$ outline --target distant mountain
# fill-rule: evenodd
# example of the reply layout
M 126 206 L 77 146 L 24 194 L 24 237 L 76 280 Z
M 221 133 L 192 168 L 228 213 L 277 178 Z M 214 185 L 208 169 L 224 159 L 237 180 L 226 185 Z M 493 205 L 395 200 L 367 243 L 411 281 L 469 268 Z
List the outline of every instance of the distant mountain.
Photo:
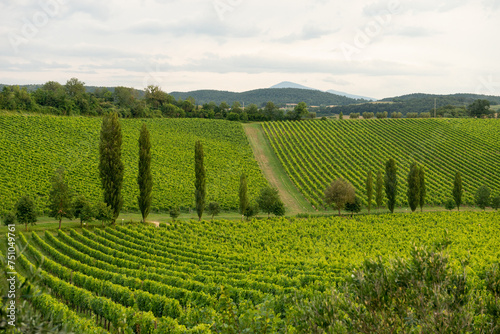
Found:
M 285 81 L 270 87 L 271 88 L 294 88 L 301 89 L 314 90 L 318 90 L 313 88 L 312 88 L 295 83 L 287 81 Z M 336 95 L 344 96 L 347 97 L 355 99 L 363 99 L 369 101 L 374 101 L 378 100 L 374 98 L 357 95 L 347 93 L 339 91 L 333 90 L 328 90 L 324 92 L 327 92 Z
M 416 93 L 394 97 L 385 98 L 376 102 L 339 106 L 331 108 L 321 115 L 339 114 L 341 112 L 345 115 L 352 113 L 374 112 L 372 113 L 387 111 L 389 114 L 393 112 L 401 112 L 404 116 L 409 112 L 415 112 L 419 113 L 432 111 L 434 107 L 438 108 L 450 105 L 460 107 L 466 106 L 478 99 L 484 99 L 490 101 L 491 106 L 500 104 L 500 96 L 494 96 L 475 94 L 464 94 L 464 93 L 445 95 L 438 95 L 430 94 Z
M 327 90 L 326 92 L 333 94 L 347 97 L 355 99 L 362 99 L 370 101 L 376 101 L 378 100 L 374 98 L 357 95 L 347 93 L 339 91 L 333 90 Z
M 197 104 L 202 104 L 212 102 L 219 104 L 224 101 L 231 105 L 234 101 L 238 101 L 242 104 L 247 105 L 253 103 L 260 107 L 264 106 L 269 100 L 277 105 L 282 106 L 288 103 L 295 103 L 304 102 L 311 106 L 347 105 L 349 104 L 367 102 L 364 100 L 359 100 L 324 92 L 318 90 L 314 90 L 301 88 L 267 88 L 265 89 L 259 89 L 238 93 L 225 91 L 211 90 L 201 90 L 186 92 L 170 92 L 169 94 L 173 96 L 177 99 L 180 98 L 185 99 L 191 96 L 194 98 Z
M 294 88 L 299 89 L 314 90 L 318 90 L 313 88 L 308 87 L 295 83 L 287 81 L 285 81 L 280 83 L 279 83 L 268 88 Z

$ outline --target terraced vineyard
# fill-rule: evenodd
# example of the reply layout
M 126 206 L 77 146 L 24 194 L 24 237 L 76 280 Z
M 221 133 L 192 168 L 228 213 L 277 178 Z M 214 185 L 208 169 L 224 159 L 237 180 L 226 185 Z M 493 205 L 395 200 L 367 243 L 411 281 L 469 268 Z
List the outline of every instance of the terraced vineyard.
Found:
M 319 208 L 324 206 L 323 198 L 324 190 L 332 180 L 342 177 L 350 181 L 355 187 L 362 200 L 366 205 L 365 185 L 367 172 L 371 169 L 376 174 L 379 169 L 384 170 L 384 164 L 390 157 L 397 161 L 399 188 L 398 205 L 406 205 L 406 179 L 410 163 L 415 160 L 426 167 L 427 204 L 441 204 L 451 197 L 451 191 L 455 172 L 460 171 L 462 175 L 465 202 L 473 203 L 474 192 L 483 184 L 487 184 L 494 193 L 500 192 L 500 121 L 495 119 L 376 119 L 367 120 L 283 122 L 271 122 L 263 123 L 263 128 L 274 150 L 289 177 L 314 207 Z
M 419 244 L 430 244 L 443 241 L 448 229 L 449 248 L 452 264 L 458 264 L 461 259 L 468 257 L 468 276 L 481 278 L 486 267 L 500 260 L 498 221 L 500 217 L 499 213 L 453 213 L 365 216 L 354 219 L 331 218 L 255 220 L 251 222 L 227 221 L 179 222 L 165 228 L 157 228 L 140 225 L 117 226 L 112 228 L 52 233 L 48 231 L 19 236 L 20 245 L 29 242 L 28 250 L 16 261 L 26 270 L 30 264 L 37 265 L 44 256 L 41 286 L 47 288 L 46 292 L 35 299 L 32 304 L 44 314 L 55 312 L 72 321 L 80 333 L 121 332 L 132 330 L 138 333 L 196 333 L 227 332 L 227 328 L 260 328 L 256 332 L 278 333 L 292 330 L 290 319 L 293 315 L 294 296 L 306 297 L 325 291 L 350 275 L 353 266 L 358 266 L 366 257 L 408 255 L 412 242 Z
M 151 134 L 152 150 L 152 171 L 154 182 L 152 209 L 166 209 L 173 205 L 178 205 L 186 208 L 194 206 L 194 144 L 196 140 L 202 140 L 204 147 L 207 175 L 207 201 L 218 201 L 223 208 L 236 208 L 240 174 L 244 171 L 247 174 L 250 194 L 254 195 L 267 183 L 259 169 L 240 124 L 226 121 L 195 119 L 121 119 L 123 138 L 122 157 L 125 167 L 124 182 L 122 192 L 124 199 L 124 209 L 137 209 L 137 186 L 138 140 L 141 123 L 146 123 Z M 94 202 L 102 199 L 98 169 L 98 148 L 100 131 L 102 120 L 98 118 L 41 116 L 11 116 L 1 115 L 0 120 L 0 145 L 1 149 L 0 162 L 0 202 L 3 210 L 11 210 L 18 198 L 26 194 L 30 194 L 36 197 L 40 211 L 46 208 L 51 175 L 59 166 L 64 166 L 68 172 L 68 182 L 72 188 Z

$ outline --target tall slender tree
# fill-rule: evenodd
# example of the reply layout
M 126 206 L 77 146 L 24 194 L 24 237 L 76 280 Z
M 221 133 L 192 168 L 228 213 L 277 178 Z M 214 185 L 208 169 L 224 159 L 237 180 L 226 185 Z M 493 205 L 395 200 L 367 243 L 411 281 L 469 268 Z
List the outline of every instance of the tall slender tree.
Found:
M 452 194 L 456 205 L 459 212 L 460 209 L 460 205 L 462 204 L 462 198 L 463 192 L 461 175 L 459 171 L 457 171 L 455 175 L 453 190 Z
M 373 171 L 369 170 L 367 176 L 366 184 L 367 200 L 368 204 L 367 205 L 368 211 L 370 214 L 372 201 L 373 193 L 373 177 L 372 172 Z
M 410 169 L 407 180 L 408 182 L 408 192 L 407 190 L 408 203 L 413 213 L 419 205 L 420 197 L 420 179 L 419 177 L 420 169 L 416 162 L 414 162 L 410 165 Z
M 423 206 L 425 205 L 426 191 L 425 175 L 425 171 L 424 166 L 420 166 L 418 175 L 419 177 L 419 205 L 421 209 L 421 212 L 423 212 Z
M 247 191 L 247 181 L 246 176 L 243 172 L 240 177 L 239 194 L 239 212 L 240 212 L 242 216 L 242 221 L 249 204 L 249 203 Z
M 52 188 L 49 194 L 49 207 L 50 209 L 49 216 L 54 217 L 59 221 L 59 229 L 61 229 L 62 217 L 73 218 L 72 201 L 72 193 L 65 179 L 65 170 L 62 166 L 56 170 L 56 171 L 51 180 L 52 184 Z
M 385 190 L 387 198 L 387 206 L 391 213 L 393 213 L 396 202 L 397 196 L 397 187 L 398 183 L 397 178 L 397 169 L 395 159 L 391 158 L 387 161 L 386 165 L 385 186 Z
M 118 114 L 115 112 L 104 116 L 101 129 L 100 140 L 100 155 L 99 170 L 104 196 L 104 202 L 111 207 L 113 215 L 111 222 L 114 223 L 119 214 L 123 204 L 123 198 L 121 192 L 123 180 L 124 166 L 121 160 L 121 151 L 122 139 L 121 126 L 118 118 Z
M 382 170 L 378 170 L 375 191 L 375 199 L 377 207 L 378 210 L 383 204 L 384 195 L 383 194 L 384 186 L 384 182 Z
M 203 147 L 201 141 L 197 141 L 195 145 L 195 197 L 196 209 L 200 222 L 205 207 L 206 185 L 206 177 L 204 165 L 204 158 Z
M 148 130 L 146 124 L 143 124 L 140 132 L 139 143 L 139 154 L 138 177 L 137 181 L 139 188 L 138 204 L 142 215 L 143 223 L 145 221 L 149 213 L 152 200 L 152 186 L 153 186 L 151 170 L 151 150 L 150 135 Z

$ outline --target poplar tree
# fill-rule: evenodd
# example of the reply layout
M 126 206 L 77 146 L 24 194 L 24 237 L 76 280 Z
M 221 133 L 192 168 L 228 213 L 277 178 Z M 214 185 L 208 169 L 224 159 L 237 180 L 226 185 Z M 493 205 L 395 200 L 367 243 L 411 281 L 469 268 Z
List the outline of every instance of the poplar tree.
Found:
M 408 182 L 408 192 L 407 190 L 408 203 L 410 207 L 412 212 L 414 212 L 418 206 L 420 201 L 420 179 L 419 175 L 420 173 L 420 169 L 416 162 L 414 162 L 410 165 L 410 169 L 407 180 Z
M 246 176 L 243 172 L 240 177 L 239 194 L 239 211 L 242 215 L 242 220 L 249 205 L 249 203 L 247 191 L 247 181 Z
M 153 186 L 151 170 L 151 150 L 150 135 L 148 130 L 146 124 L 143 124 L 140 132 L 139 143 L 139 155 L 138 176 L 137 180 L 139 188 L 138 204 L 142 215 L 143 223 L 145 221 L 149 213 L 152 200 L 152 186 Z
M 115 112 L 104 116 L 101 129 L 99 151 L 100 151 L 99 172 L 104 195 L 104 202 L 111 208 L 112 214 L 111 222 L 114 223 L 119 215 L 121 209 L 123 205 L 123 198 L 121 192 L 123 180 L 124 166 L 121 160 L 121 151 L 122 139 L 121 126 L 118 118 L 118 114 Z
M 383 204 L 384 194 L 383 196 L 384 182 L 382 170 L 378 170 L 375 191 L 375 199 L 377 207 L 378 210 Z
M 423 207 L 425 203 L 426 193 L 425 175 L 425 171 L 424 166 L 420 166 L 418 175 L 419 177 L 419 204 L 421 209 L 421 213 L 423 211 Z
M 368 206 L 367 204 L 368 211 L 370 214 L 372 201 L 373 193 L 373 177 L 372 172 L 370 169 L 367 175 L 366 187 L 367 195 Z
M 397 196 L 397 187 L 398 183 L 397 178 L 397 171 L 396 164 L 395 160 L 392 158 L 387 161 L 386 165 L 385 186 L 385 190 L 387 198 L 387 206 L 391 213 L 393 213 L 396 202 Z
M 457 171 L 455 175 L 453 190 L 453 192 L 452 192 L 455 203 L 459 212 L 460 209 L 460 205 L 462 204 L 462 198 L 463 192 L 461 175 L 459 171 Z
M 206 185 L 206 178 L 204 164 L 204 156 L 202 143 L 198 140 L 195 145 L 195 197 L 196 209 L 200 222 L 205 207 Z

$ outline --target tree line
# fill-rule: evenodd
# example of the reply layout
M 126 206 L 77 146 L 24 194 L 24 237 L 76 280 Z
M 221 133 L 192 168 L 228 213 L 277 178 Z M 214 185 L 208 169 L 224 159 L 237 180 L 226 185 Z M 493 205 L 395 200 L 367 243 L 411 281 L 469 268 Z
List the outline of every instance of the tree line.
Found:
M 122 133 L 118 113 L 111 113 L 104 116 L 102 122 L 99 145 L 99 174 L 103 195 L 103 201 L 95 204 L 90 203 L 83 194 L 75 194 L 67 183 L 65 168 L 61 167 L 57 169 L 51 179 L 51 190 L 49 194 L 49 216 L 54 217 L 58 220 L 60 230 L 63 217 L 70 219 L 79 218 L 82 225 L 95 219 L 102 221 L 103 226 L 106 221 L 114 224 L 119 215 L 123 205 L 122 187 L 124 174 L 124 165 L 121 159 Z M 144 223 L 150 212 L 153 195 L 153 179 L 151 171 L 151 147 L 150 136 L 147 126 L 143 124 L 139 133 L 138 146 L 139 154 L 137 183 L 139 190 L 137 202 Z M 264 187 L 257 198 L 251 201 L 248 196 L 246 175 L 242 174 L 240 178 L 239 195 L 239 212 L 247 219 L 254 216 L 260 211 L 282 217 L 285 213 L 285 207 L 279 196 L 278 190 L 270 187 Z M 205 171 L 203 145 L 201 141 L 196 141 L 194 151 L 195 170 L 194 191 L 195 208 L 200 221 L 205 210 L 213 217 L 220 213 L 220 207 L 218 202 L 213 202 L 206 204 L 206 175 Z M 33 225 L 37 222 L 36 206 L 31 196 L 25 195 L 19 199 L 13 212 L 7 214 L 3 219 L 6 225 L 18 222 L 26 225 L 26 231 L 29 223 Z M 180 214 L 180 207 L 173 207 L 168 211 L 173 220 L 177 219 Z
M 378 170 L 375 181 L 372 170 L 367 171 L 366 185 L 367 207 L 368 213 L 371 213 L 372 204 L 375 203 L 378 209 L 383 206 L 384 202 L 391 213 L 393 213 L 397 202 L 397 197 L 399 189 L 398 182 L 396 161 L 391 158 L 386 162 L 384 174 L 382 170 Z M 339 215 L 341 215 L 341 210 L 346 210 L 353 214 L 361 211 L 361 201 L 356 195 L 354 186 L 349 182 L 342 178 L 334 180 L 325 190 L 324 193 L 325 203 L 332 206 L 337 210 Z M 422 211 L 425 204 L 426 194 L 425 167 L 414 162 L 411 162 L 407 176 L 407 197 L 408 205 L 413 213 L 418 207 Z M 480 208 L 484 210 L 490 206 L 496 210 L 500 207 L 500 193 L 493 197 L 490 189 L 486 184 L 477 189 L 475 196 L 475 204 Z M 445 202 L 445 208 L 449 210 L 460 209 L 464 189 L 462 185 L 461 173 L 457 171 L 454 179 L 450 198 Z
M 21 111 L 44 114 L 65 115 L 101 116 L 106 114 L 115 112 L 122 118 L 152 118 L 156 117 L 225 119 L 233 121 L 262 121 L 285 120 L 297 120 L 308 117 L 314 118 L 316 113 L 309 113 L 306 102 L 301 102 L 292 108 L 285 110 L 274 103 L 270 101 L 260 106 L 253 104 L 242 107 L 241 102 L 235 101 L 230 105 L 224 101 L 218 104 L 211 102 L 198 105 L 193 97 L 175 99 L 172 95 L 166 93 L 158 86 L 148 86 L 143 93 L 133 88 L 118 86 L 112 91 L 107 88 L 97 88 L 92 92 L 86 92 L 85 84 L 76 78 L 72 78 L 63 85 L 57 82 L 51 81 L 47 82 L 32 92 L 28 92 L 27 87 L 11 86 L 4 86 L 0 94 L 0 109 L 15 111 Z

